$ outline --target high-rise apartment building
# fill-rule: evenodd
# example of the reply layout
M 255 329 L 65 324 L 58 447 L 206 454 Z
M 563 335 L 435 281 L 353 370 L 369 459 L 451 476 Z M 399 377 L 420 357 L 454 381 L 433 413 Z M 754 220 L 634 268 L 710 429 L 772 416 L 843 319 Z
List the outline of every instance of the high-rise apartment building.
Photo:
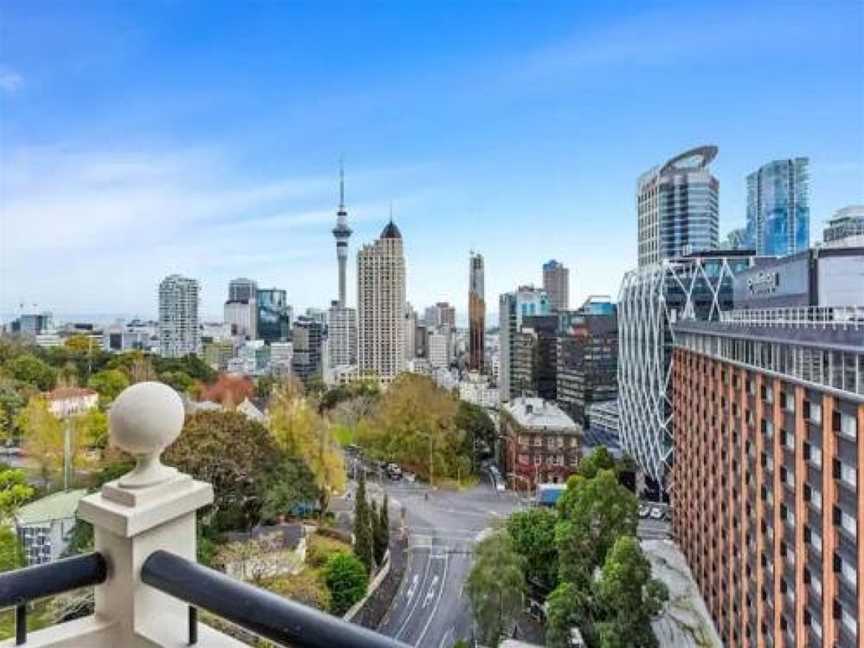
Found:
M 716 157 L 718 150 L 716 146 L 701 146 L 685 152 L 643 174 L 637 182 L 638 245 L 638 262 L 640 268 L 667 259 L 698 251 L 715 249 L 718 245 L 719 235 L 719 182 L 710 172 L 709 164 Z
M 561 263 L 553 259 L 543 264 L 543 287 L 549 297 L 550 304 L 553 310 L 560 311 L 566 310 L 569 306 L 569 270 Z
M 292 308 L 287 304 L 287 292 L 283 289 L 272 288 L 257 290 L 256 304 L 257 320 L 256 326 L 257 338 L 269 343 L 278 342 L 283 342 L 290 339 L 291 331 Z
M 339 301 L 333 301 L 328 312 L 328 342 L 329 364 L 332 368 L 349 365 L 355 365 L 357 361 L 357 319 L 355 309 L 340 306 Z
M 556 398 L 558 405 L 578 423 L 587 424 L 587 411 L 594 404 L 617 399 L 618 331 L 617 310 L 608 298 L 603 301 L 591 298 L 578 310 L 559 313 L 559 332 L 557 340 L 557 385 Z
M 239 278 L 229 281 L 228 298 L 224 305 L 224 320 L 231 328 L 232 334 L 252 340 L 257 339 L 258 312 L 257 303 L 258 289 L 255 281 L 245 278 Z
M 158 292 L 159 310 L 159 321 L 158 325 L 160 348 L 160 354 L 164 357 L 177 358 L 192 354 L 198 354 L 200 350 L 200 338 L 198 313 L 199 305 L 199 283 L 195 280 L 176 274 L 167 277 L 160 283 Z
M 499 324 L 500 328 L 499 337 L 500 342 L 499 357 L 500 366 L 499 371 L 499 394 L 504 403 L 519 395 L 519 386 L 512 381 L 513 357 L 516 346 L 517 336 L 521 329 L 524 317 L 538 315 L 551 315 L 551 307 L 547 294 L 541 289 L 530 286 L 520 286 L 516 291 L 499 295 Z
M 318 320 L 304 316 L 299 316 L 294 323 L 292 334 L 292 346 L 291 365 L 292 373 L 305 384 L 314 379 L 323 377 L 322 358 L 322 350 L 324 335 L 324 325 Z
M 861 495 L 864 439 L 864 305 L 859 270 L 864 252 L 845 249 L 803 255 L 766 269 L 756 266 L 739 277 L 734 309 L 715 322 L 684 320 L 674 323 L 675 345 L 672 379 L 676 450 L 672 478 L 673 530 L 725 645 L 836 647 L 864 646 L 864 586 L 864 499 Z M 859 284 L 857 306 L 828 306 L 848 297 L 851 284 Z M 789 307 L 765 307 L 766 298 L 782 299 Z
M 374 377 L 384 384 L 388 384 L 405 368 L 405 339 L 404 316 L 406 305 L 406 274 L 402 235 L 398 228 L 391 220 L 374 243 L 362 247 L 358 253 L 358 356 L 359 374 L 364 377 Z
M 524 317 L 520 328 L 516 335 L 511 367 L 511 385 L 520 395 L 537 397 L 552 401 L 556 400 L 557 347 L 558 317 L 555 313 L 550 315 L 536 315 Z
M 808 249 L 810 244 L 809 225 L 809 159 L 802 157 L 769 162 L 747 177 L 747 234 L 748 244 L 759 256 L 784 256 Z
M 427 357 L 430 365 L 433 369 L 449 367 L 450 362 L 449 344 L 450 340 L 449 329 L 446 327 L 440 327 L 428 333 L 427 342 Z
M 412 307 L 410 303 L 406 303 L 406 307 L 404 317 L 405 339 L 405 358 L 407 362 L 417 357 L 417 342 L 416 338 L 417 334 L 418 318 L 416 310 Z
M 622 446 L 652 481 L 652 486 L 662 488 L 672 459 L 674 432 L 672 417 L 672 397 L 669 387 L 673 365 L 672 356 L 674 337 L 670 324 L 684 317 L 705 320 L 719 319 L 721 312 L 731 309 L 735 276 L 750 266 L 752 259 L 749 251 L 718 251 L 691 255 L 652 264 L 627 273 L 622 282 L 617 305 L 618 327 L 618 395 L 620 418 L 620 435 Z
M 449 326 L 451 329 L 455 328 L 455 307 L 451 306 L 448 302 L 438 302 L 434 305 L 426 308 L 424 316 L 425 324 L 429 327 Z
M 825 227 L 823 237 L 825 245 L 831 247 L 849 247 L 853 246 L 864 247 L 864 205 L 850 205 L 837 211 Z
M 485 334 L 485 319 L 486 315 L 485 292 L 485 278 L 484 259 L 481 254 L 472 252 L 469 261 L 469 352 L 468 365 L 469 369 L 480 372 L 484 372 Z

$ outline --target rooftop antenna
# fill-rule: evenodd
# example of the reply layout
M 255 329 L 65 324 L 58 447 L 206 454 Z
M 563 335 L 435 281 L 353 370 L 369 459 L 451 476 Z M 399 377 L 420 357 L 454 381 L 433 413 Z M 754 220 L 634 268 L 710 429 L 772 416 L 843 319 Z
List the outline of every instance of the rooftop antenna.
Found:
M 393 222 L 393 202 L 391 199 L 389 209 L 389 218 L 391 225 Z
M 344 196 L 344 158 L 340 155 L 340 201 L 339 210 L 344 212 L 344 203 L 345 205 Z

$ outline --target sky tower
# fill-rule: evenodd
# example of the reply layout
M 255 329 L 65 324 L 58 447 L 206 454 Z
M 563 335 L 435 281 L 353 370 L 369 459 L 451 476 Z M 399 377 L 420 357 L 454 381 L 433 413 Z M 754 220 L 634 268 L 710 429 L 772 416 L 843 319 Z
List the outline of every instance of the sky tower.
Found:
M 336 242 L 336 246 L 339 269 L 339 292 L 338 305 L 343 308 L 346 306 L 346 267 L 348 251 L 348 242 L 352 232 L 351 228 L 347 225 L 347 212 L 345 208 L 344 195 L 344 168 L 340 160 L 340 201 L 337 213 L 337 223 L 332 232 Z

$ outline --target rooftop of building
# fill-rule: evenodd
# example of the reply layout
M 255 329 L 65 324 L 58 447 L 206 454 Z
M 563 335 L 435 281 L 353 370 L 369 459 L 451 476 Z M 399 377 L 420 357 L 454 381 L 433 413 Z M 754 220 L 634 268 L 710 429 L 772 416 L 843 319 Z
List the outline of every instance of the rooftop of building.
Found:
M 578 432 L 582 429 L 562 410 L 553 403 L 537 397 L 530 397 L 522 396 L 514 399 L 504 405 L 504 409 L 521 427 L 537 429 L 554 429 L 558 431 L 573 432 Z
M 46 393 L 45 397 L 49 400 L 53 401 L 98 396 L 97 392 L 89 388 L 69 387 L 60 387 Z
M 15 516 L 16 522 L 20 525 L 26 525 L 49 522 L 56 520 L 66 519 L 74 517 L 80 501 L 87 493 L 87 489 L 74 489 L 76 490 L 61 491 L 41 498 L 19 508 Z
M 402 237 L 401 232 L 392 220 L 385 226 L 385 227 L 382 231 L 380 238 L 383 239 L 401 239 Z

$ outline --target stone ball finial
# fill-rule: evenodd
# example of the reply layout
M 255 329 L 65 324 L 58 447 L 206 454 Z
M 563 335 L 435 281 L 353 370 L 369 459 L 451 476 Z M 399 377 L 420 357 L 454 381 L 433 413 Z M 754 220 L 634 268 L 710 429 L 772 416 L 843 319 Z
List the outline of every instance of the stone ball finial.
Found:
M 136 457 L 137 464 L 134 470 L 121 478 L 119 485 L 124 488 L 141 488 L 154 485 L 171 478 L 177 471 L 164 466 L 160 460 L 161 453 L 179 436 L 183 426 L 185 415 L 183 403 L 175 390 L 165 384 L 157 382 L 141 382 L 128 387 L 115 400 L 109 413 L 109 432 L 112 445 Z

